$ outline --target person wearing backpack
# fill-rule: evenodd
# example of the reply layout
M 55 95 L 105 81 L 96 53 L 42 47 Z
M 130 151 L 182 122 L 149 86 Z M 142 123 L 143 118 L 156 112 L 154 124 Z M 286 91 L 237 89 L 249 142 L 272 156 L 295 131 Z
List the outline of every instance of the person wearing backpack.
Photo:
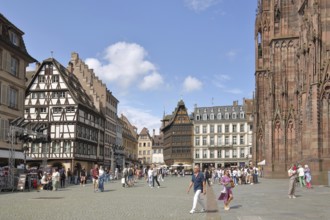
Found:
M 134 172 L 132 167 L 130 166 L 128 169 L 128 175 L 127 173 L 128 177 L 127 176 L 128 181 L 126 182 L 128 182 L 128 186 L 132 186 L 133 184 L 133 176 Z

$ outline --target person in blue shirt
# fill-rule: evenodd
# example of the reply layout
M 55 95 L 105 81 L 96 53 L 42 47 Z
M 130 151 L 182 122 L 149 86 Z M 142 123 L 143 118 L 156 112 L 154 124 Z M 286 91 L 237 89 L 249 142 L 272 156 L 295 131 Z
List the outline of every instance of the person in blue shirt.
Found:
M 202 207 L 201 212 L 205 212 L 205 206 L 203 202 L 200 197 L 200 195 L 202 192 L 205 196 L 206 194 L 206 179 L 202 171 L 201 173 L 198 165 L 195 165 L 194 168 L 194 173 L 192 176 L 192 178 L 187 191 L 188 194 L 193 185 L 194 187 L 194 192 L 195 192 L 194 196 L 192 210 L 191 208 L 190 214 L 192 214 L 196 212 L 197 201 L 199 203 L 201 207 Z

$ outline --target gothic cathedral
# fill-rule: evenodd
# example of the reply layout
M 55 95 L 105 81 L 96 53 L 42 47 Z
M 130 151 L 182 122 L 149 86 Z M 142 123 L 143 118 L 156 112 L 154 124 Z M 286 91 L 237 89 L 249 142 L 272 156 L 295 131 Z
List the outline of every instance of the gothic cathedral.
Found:
M 298 163 L 302 165 L 308 164 L 312 171 L 314 184 L 325 184 L 327 180 L 327 172 L 330 168 L 330 59 L 330 0 L 259 0 L 255 25 L 255 43 L 256 65 L 255 80 L 256 85 L 255 92 L 254 115 L 253 156 L 255 163 L 265 160 L 264 173 L 266 177 L 285 177 L 291 164 Z

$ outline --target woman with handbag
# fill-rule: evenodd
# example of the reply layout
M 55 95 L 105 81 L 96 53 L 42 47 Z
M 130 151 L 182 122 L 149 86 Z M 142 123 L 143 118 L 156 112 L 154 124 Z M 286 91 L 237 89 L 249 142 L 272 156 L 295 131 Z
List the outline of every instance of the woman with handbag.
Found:
M 231 177 L 230 176 L 230 171 L 231 170 L 227 169 L 224 174 L 224 175 L 221 180 L 221 184 L 225 187 L 225 194 L 223 199 L 224 201 L 224 210 L 228 211 L 230 208 L 229 204 L 233 199 L 232 187 L 233 188 L 235 186 L 233 181 Z

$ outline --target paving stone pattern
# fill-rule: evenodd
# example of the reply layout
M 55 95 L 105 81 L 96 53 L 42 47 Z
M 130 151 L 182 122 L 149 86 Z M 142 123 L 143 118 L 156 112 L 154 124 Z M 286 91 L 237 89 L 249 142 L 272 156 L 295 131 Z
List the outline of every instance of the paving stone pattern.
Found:
M 261 184 L 238 186 L 234 188 L 234 200 L 231 205 L 231 211 L 223 211 L 223 202 L 216 200 L 222 189 L 221 185 L 215 184 L 209 188 L 205 200 L 208 211 L 204 213 L 189 214 L 192 204 L 193 192 L 186 193 L 191 176 L 185 177 L 167 177 L 164 182 L 160 182 L 161 187 L 149 188 L 143 179 L 139 181 L 132 188 L 123 188 L 118 180 L 105 184 L 105 192 L 94 193 L 90 183 L 83 187 L 73 185 L 57 191 L 6 192 L 0 192 L 0 220 L 19 219 L 30 220 L 75 219 L 82 219 L 141 220 L 170 220 L 200 219 L 243 220 L 270 220 L 281 219 L 285 220 L 324 219 L 329 219 L 330 213 L 328 202 L 330 198 L 330 187 L 315 187 L 311 190 L 297 188 L 297 199 L 287 199 L 288 180 L 277 180 L 261 179 Z

